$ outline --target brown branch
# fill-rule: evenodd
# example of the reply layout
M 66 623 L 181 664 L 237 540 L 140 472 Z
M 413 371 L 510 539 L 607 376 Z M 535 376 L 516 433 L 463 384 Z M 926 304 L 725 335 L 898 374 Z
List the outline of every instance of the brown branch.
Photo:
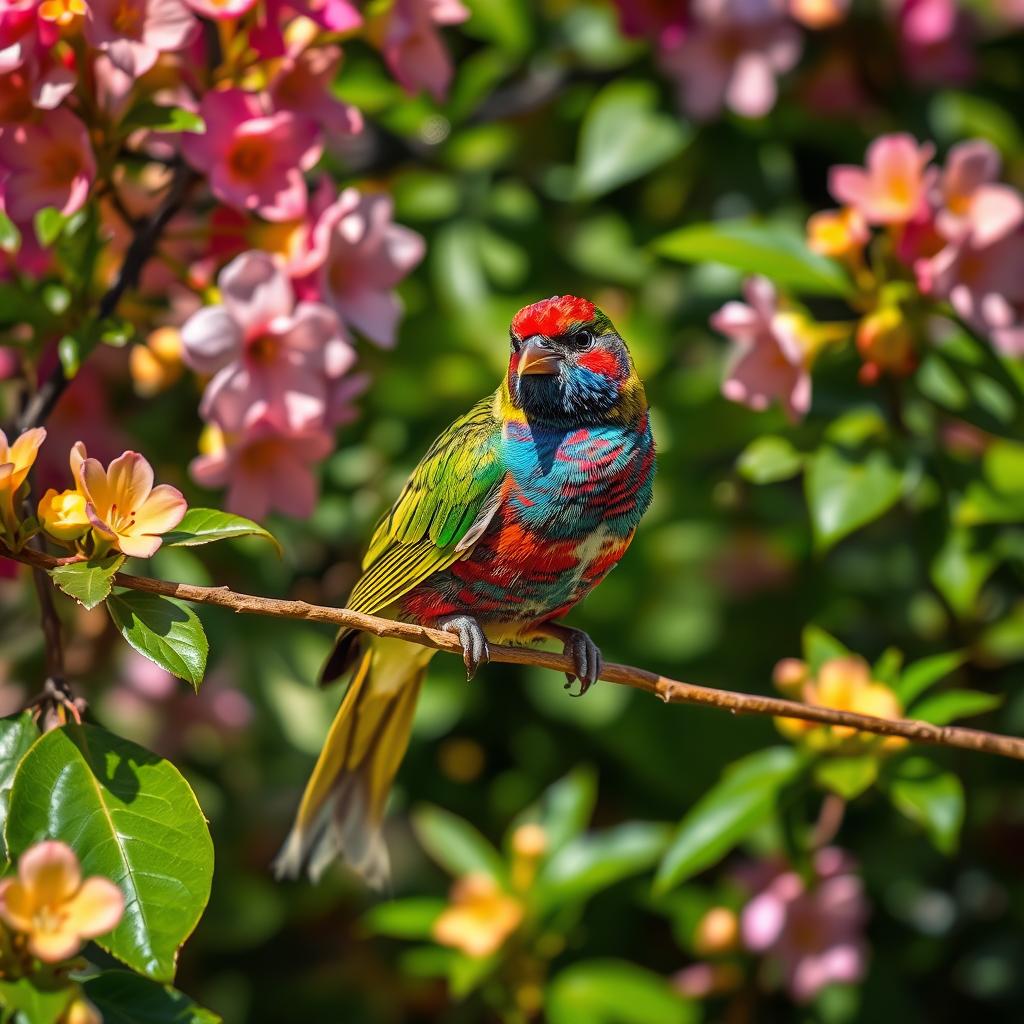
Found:
M 847 727 L 877 735 L 901 737 L 920 744 L 959 748 L 1024 760 L 1024 739 L 959 726 L 939 726 L 918 720 L 881 718 L 774 697 L 724 690 L 674 680 L 640 668 L 606 662 L 600 679 L 651 693 L 666 702 L 710 706 L 739 714 L 753 714 L 793 718 L 834 726 Z M 129 589 L 224 608 L 236 613 L 302 620 L 349 627 L 381 637 L 398 639 L 462 656 L 460 642 L 451 634 L 415 624 L 396 621 L 341 608 L 315 605 L 302 601 L 276 599 L 236 592 L 225 586 L 213 587 L 170 582 L 118 572 L 113 583 Z M 563 673 L 573 671 L 573 660 L 563 655 L 531 648 L 491 644 L 490 657 L 491 662 L 532 665 Z M 0 549 L 0 554 L 43 570 L 78 560 L 74 558 L 56 558 L 27 547 L 17 554 Z

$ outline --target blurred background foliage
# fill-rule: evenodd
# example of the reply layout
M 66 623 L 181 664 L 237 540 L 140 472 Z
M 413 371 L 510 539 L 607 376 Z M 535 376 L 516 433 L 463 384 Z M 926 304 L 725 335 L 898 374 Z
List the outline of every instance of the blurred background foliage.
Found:
M 471 20 L 446 36 L 457 71 L 446 103 L 405 96 L 367 46 L 347 45 L 336 94 L 365 111 L 368 130 L 329 152 L 332 175 L 394 192 L 397 219 L 426 235 L 429 256 L 401 290 L 408 311 L 396 350 L 361 349 L 373 383 L 323 468 L 322 499 L 309 522 L 273 521 L 287 554 L 277 562 L 257 542 L 159 551 L 154 576 L 341 605 L 374 522 L 434 435 L 497 382 L 507 360 L 507 322 L 519 306 L 563 291 L 593 297 L 626 336 L 648 387 L 659 454 L 656 498 L 626 560 L 570 619 L 597 638 L 608 658 L 718 687 L 770 693 L 773 665 L 802 651 L 803 628 L 811 622 L 872 662 L 893 646 L 911 660 L 954 649 L 966 651 L 956 685 L 994 695 L 977 724 L 1013 734 L 1024 731 L 1021 453 L 1012 442 L 983 461 L 973 450 L 947 454 L 952 474 L 1011 498 L 957 533 L 904 465 L 885 513 L 833 546 L 818 543 L 796 468 L 842 422 L 855 438 L 892 434 L 891 389 L 858 384 L 854 355 L 831 356 L 816 369 L 813 413 L 796 428 L 777 409 L 757 415 L 720 397 L 726 346 L 707 328 L 707 315 L 739 291 L 739 273 L 716 264 L 666 260 L 650 243 L 681 225 L 752 215 L 801 234 L 808 213 L 827 205 L 827 167 L 861 160 L 865 145 L 882 131 L 905 130 L 945 148 L 968 135 L 986 137 L 1002 151 L 1008 180 L 1024 185 L 1024 38 L 1005 31 L 977 43 L 977 74 L 955 87 L 909 81 L 886 16 L 867 3 L 836 28 L 809 37 L 799 70 L 783 80 L 779 105 L 764 118 L 689 122 L 643 41 L 624 37 L 613 5 L 563 0 L 469 0 Z M 938 843 L 875 789 L 848 807 L 838 841 L 859 861 L 869 902 L 869 969 L 861 986 L 828 988 L 804 1008 L 752 976 L 717 1000 L 687 1001 L 668 981 L 695 957 L 694 928 L 703 908 L 729 901 L 729 861 L 652 894 L 652 873 L 675 825 L 737 759 L 782 743 L 771 721 L 661 703 L 608 683 L 573 701 L 550 672 L 496 665 L 467 686 L 456 658 L 434 660 L 387 825 L 394 868 L 390 905 L 338 870 L 317 887 L 275 884 L 267 871 L 340 696 L 311 686 L 331 635 L 321 627 L 201 610 L 211 645 L 211 673 L 198 698 L 127 652 L 101 610 L 77 613 L 67 659 L 106 726 L 175 759 L 195 789 L 212 828 L 218 859 L 211 905 L 182 957 L 177 986 L 231 1021 L 481 1021 L 544 1007 L 551 1022 L 898 1021 L 1020 1020 L 1024 953 L 1024 793 L 1018 764 L 961 752 L 931 751 L 929 760 L 961 778 L 967 796 L 962 834 Z M 578 842 L 564 864 L 546 860 L 551 892 L 526 949 L 500 958 L 500 984 L 482 963 L 426 940 L 454 876 L 482 863 L 497 874 L 530 868 L 513 832 L 528 808 L 563 796 L 548 824 Z M 199 431 L 193 378 L 147 400 L 133 395 L 123 352 L 109 350 L 72 388 L 51 434 L 91 431 L 90 452 L 107 459 L 125 435 L 198 505 L 212 502 L 185 477 Z M 0 593 L 4 714 L 15 709 L 43 672 L 30 589 L 6 583 Z M 850 67 L 858 101 L 833 105 L 814 77 L 839 59 Z M 783 813 L 755 822 L 743 841 L 756 854 L 785 847 Z M 117 422 L 90 419 L 87 389 L 100 387 Z M 792 798 L 812 822 L 824 792 L 809 785 Z M 849 316 L 840 301 L 808 298 L 822 319 Z M 783 433 L 770 449 L 737 460 L 754 440 Z

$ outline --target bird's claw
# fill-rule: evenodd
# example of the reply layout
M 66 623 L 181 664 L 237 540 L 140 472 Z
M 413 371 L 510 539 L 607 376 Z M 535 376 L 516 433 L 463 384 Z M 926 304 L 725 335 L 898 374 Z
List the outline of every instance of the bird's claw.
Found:
M 566 673 L 567 682 L 564 688 L 570 691 L 578 676 L 580 685 L 578 692 L 572 696 L 583 696 L 600 676 L 603 669 L 603 657 L 600 650 L 588 634 L 581 630 L 572 629 L 566 639 L 562 652 L 573 660 L 576 674 Z
M 489 648 L 487 639 L 479 622 L 471 616 L 461 615 L 448 618 L 439 623 L 439 629 L 456 635 L 463 649 L 463 656 L 468 680 L 472 680 L 480 666 L 489 662 Z

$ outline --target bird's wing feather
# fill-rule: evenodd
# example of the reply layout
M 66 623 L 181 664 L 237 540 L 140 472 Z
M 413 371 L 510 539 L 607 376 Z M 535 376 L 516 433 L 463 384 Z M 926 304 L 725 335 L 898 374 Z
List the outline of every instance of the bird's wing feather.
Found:
M 396 502 L 378 523 L 363 564 L 364 572 L 351 594 L 348 607 L 371 614 L 384 609 L 433 574 L 446 568 L 465 554 L 479 538 L 495 509 L 499 485 L 505 474 L 499 447 L 500 427 L 493 414 L 493 399 L 489 398 L 478 403 L 439 436 L 409 478 Z

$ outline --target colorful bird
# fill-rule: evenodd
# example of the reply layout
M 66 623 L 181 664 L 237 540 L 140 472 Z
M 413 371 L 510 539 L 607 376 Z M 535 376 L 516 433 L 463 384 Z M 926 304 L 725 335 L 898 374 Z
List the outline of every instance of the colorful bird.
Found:
M 488 659 L 488 642 L 526 643 L 553 636 L 573 660 L 582 693 L 601 675 L 602 655 L 587 634 L 557 622 L 619 562 L 650 502 L 655 454 L 645 393 L 626 346 L 606 315 L 585 299 L 563 295 L 538 302 L 517 312 L 510 327 L 511 351 L 507 374 L 495 393 L 475 405 L 434 442 L 375 531 L 347 607 L 453 632 L 460 640 L 469 677 Z M 326 683 L 354 668 L 353 677 L 303 796 L 295 824 L 274 866 L 279 876 L 295 877 L 305 869 L 314 880 L 339 855 L 373 886 L 388 878 L 388 856 L 380 831 L 387 796 L 406 749 L 419 690 L 434 650 L 343 629 L 321 675 Z

